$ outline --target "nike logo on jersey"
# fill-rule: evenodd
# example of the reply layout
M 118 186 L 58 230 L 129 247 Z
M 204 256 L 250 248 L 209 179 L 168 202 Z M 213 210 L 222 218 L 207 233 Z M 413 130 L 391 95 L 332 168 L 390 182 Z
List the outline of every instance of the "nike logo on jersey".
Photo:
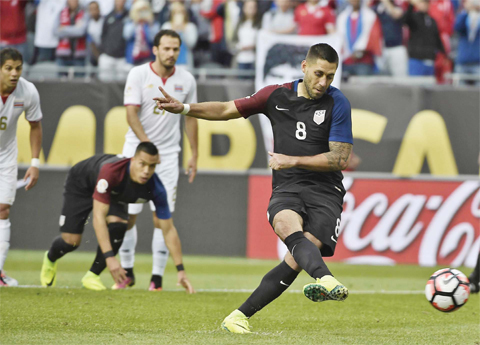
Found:
M 282 281 L 280 281 L 280 284 L 288 287 L 291 285 L 285 283 Z
M 335 242 L 336 244 L 337 242 L 337 238 L 336 240 L 332 234 L 331 239 L 331 240 Z
M 115 243 L 119 243 L 123 241 L 123 239 L 114 239 L 113 242 Z
M 275 108 L 280 111 L 289 111 L 289 109 L 284 108 L 280 108 L 277 104 Z

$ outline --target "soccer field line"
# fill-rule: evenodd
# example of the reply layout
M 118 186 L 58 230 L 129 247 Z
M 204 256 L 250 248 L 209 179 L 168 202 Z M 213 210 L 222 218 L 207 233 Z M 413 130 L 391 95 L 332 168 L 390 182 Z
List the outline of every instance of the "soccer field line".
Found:
M 365 295 L 372 294 L 399 295 L 406 294 L 404 295 L 415 294 L 425 294 L 424 290 L 360 290 L 349 290 L 350 294 L 358 294 Z M 207 293 L 217 293 L 221 292 L 226 293 L 251 293 L 255 290 L 251 289 L 197 289 L 196 292 Z M 15 287 L 22 288 L 46 288 L 39 285 L 19 285 Z M 57 286 L 56 289 L 84 289 L 81 287 Z M 186 290 L 178 289 L 163 289 L 163 291 L 168 292 L 183 292 Z M 287 292 L 296 294 L 303 293 L 302 290 L 297 290 L 288 290 Z

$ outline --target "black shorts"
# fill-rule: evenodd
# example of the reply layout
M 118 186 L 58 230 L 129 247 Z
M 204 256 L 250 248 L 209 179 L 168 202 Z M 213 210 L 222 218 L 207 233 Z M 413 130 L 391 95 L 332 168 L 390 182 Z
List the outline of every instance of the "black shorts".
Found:
M 343 186 L 339 187 L 327 183 L 323 184 L 296 186 L 291 192 L 273 192 L 270 201 L 268 208 L 268 219 L 273 228 L 273 221 L 276 214 L 283 210 L 291 210 L 297 213 L 303 218 L 304 224 L 303 230 L 310 233 L 316 238 L 321 241 L 323 245 L 321 249 L 322 256 L 333 256 L 338 238 L 340 227 L 341 214 L 343 209 L 343 198 L 345 194 Z
M 82 234 L 87 223 L 91 212 L 93 208 L 93 201 L 92 194 L 85 194 L 85 191 L 81 190 L 80 189 L 74 178 L 67 176 L 64 189 L 64 196 L 62 210 L 59 223 L 60 227 L 60 231 L 65 233 Z M 113 215 L 128 221 L 128 204 L 111 203 L 109 210 L 108 215 Z

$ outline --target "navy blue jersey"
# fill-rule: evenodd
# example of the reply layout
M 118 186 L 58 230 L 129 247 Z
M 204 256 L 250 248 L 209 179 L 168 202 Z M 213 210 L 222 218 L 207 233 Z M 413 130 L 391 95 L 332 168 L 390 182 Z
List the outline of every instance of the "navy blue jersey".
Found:
M 154 202 L 156 209 L 156 214 L 159 219 L 167 219 L 171 218 L 171 214 L 169 210 L 166 191 L 162 183 L 155 173 L 145 184 L 139 184 L 133 181 L 130 177 L 129 169 L 131 160 L 113 155 L 103 154 L 94 156 L 78 163 L 74 166 L 69 173 L 75 182 L 75 186 L 65 186 L 71 189 L 68 192 L 91 196 L 96 200 L 109 205 L 115 203 L 126 205 L 130 203 L 144 203 L 150 200 Z
M 329 141 L 342 142 L 353 144 L 351 125 L 351 110 L 350 103 L 340 90 L 334 87 L 330 86 L 321 98 L 313 100 L 297 96 L 297 90 L 298 84 L 302 79 L 282 85 L 273 85 L 265 87 L 253 95 L 242 99 L 235 100 L 235 104 L 239 112 L 246 118 L 251 115 L 259 113 L 265 114 L 271 122 L 274 136 L 274 152 L 291 156 L 313 156 L 330 151 L 329 146 Z M 273 189 L 289 191 L 291 186 L 300 182 L 315 183 L 329 182 L 340 186 L 343 178 L 341 171 L 321 172 L 297 168 L 273 171 Z

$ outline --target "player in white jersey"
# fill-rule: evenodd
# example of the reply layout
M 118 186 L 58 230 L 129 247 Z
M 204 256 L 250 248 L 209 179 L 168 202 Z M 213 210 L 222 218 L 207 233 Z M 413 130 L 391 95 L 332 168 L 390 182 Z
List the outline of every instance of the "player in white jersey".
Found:
M 17 164 L 17 157 L 18 153 L 16 136 L 18 118 L 25 111 L 25 117 L 30 124 L 30 142 L 32 157 L 31 165 L 24 176 L 24 181 L 28 181 L 25 187 L 27 191 L 36 185 L 39 175 L 39 155 L 41 150 L 42 136 L 40 100 L 38 92 L 34 85 L 21 77 L 23 62 L 23 58 L 20 52 L 11 48 L 7 48 L 0 51 L 1 70 L 0 75 L 0 92 L 2 101 L 0 105 L 0 286 L 12 286 L 17 285 L 17 281 L 6 276 L 2 271 L 10 245 L 11 224 L 9 220 L 10 209 L 15 199 L 18 169 Z
M 152 99 L 160 94 L 157 85 L 161 85 L 175 95 L 176 98 L 188 103 L 197 101 L 196 82 L 192 74 L 181 68 L 175 68 L 175 64 L 179 54 L 181 42 L 181 37 L 173 30 L 162 30 L 155 36 L 153 50 L 155 61 L 135 67 L 130 71 L 125 85 L 124 104 L 127 109 L 127 119 L 130 127 L 126 135 L 126 139 L 123 151 L 124 156 L 129 157 L 133 155 L 138 144 L 143 141 L 151 141 L 157 146 L 161 157 L 161 163 L 157 165 L 156 172 L 166 188 L 170 211 L 174 212 L 179 169 L 179 159 L 181 132 L 180 124 L 182 119 L 180 115 L 158 110 Z M 122 266 L 127 272 L 127 281 L 123 284 L 114 284 L 113 289 L 119 289 L 134 285 L 135 281 L 133 272 L 135 248 L 137 236 L 137 229 L 135 225 L 136 218 L 143 208 L 143 204 L 130 204 L 129 209 L 129 227 L 119 252 Z M 152 275 L 149 291 L 159 291 L 162 287 L 162 279 L 169 254 L 158 220 L 153 212 L 155 228 L 152 243 L 153 262 Z M 198 150 L 198 127 L 196 119 L 188 118 L 185 122 L 185 128 L 192 152 L 192 157 L 188 163 L 189 182 L 193 182 L 196 173 Z M 182 270 L 183 266 L 179 265 L 176 270 Z M 155 210 L 151 202 L 151 210 Z

